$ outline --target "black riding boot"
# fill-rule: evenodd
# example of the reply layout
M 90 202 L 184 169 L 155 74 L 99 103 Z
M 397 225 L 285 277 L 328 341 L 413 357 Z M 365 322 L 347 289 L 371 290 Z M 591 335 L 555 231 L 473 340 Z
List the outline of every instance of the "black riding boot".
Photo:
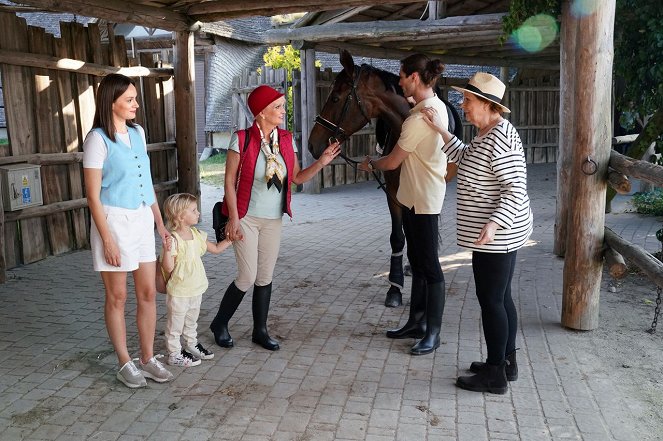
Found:
M 252 341 L 257 344 L 268 350 L 275 351 L 280 349 L 279 343 L 275 340 L 271 339 L 268 333 L 266 323 L 271 297 L 272 283 L 265 286 L 254 286 L 252 304 L 254 327 L 252 337 Z
M 516 381 L 518 377 L 518 369 L 516 357 L 517 349 L 506 355 L 506 365 L 505 369 L 506 377 L 508 381 Z M 482 371 L 488 363 L 482 362 L 472 362 L 469 370 L 474 373 L 478 373 Z
M 222 299 L 216 316 L 210 325 L 210 330 L 213 332 L 216 344 L 222 347 L 229 348 L 234 346 L 233 340 L 228 331 L 228 323 L 236 311 L 246 293 L 238 289 L 233 281 L 227 289 Z
M 444 282 L 435 283 L 427 285 L 426 294 L 427 301 L 426 308 L 426 332 L 423 338 L 416 344 L 412 347 L 410 351 L 412 355 L 424 355 L 432 352 L 440 346 L 440 331 L 445 302 L 445 287 Z
M 393 339 L 416 338 L 420 339 L 424 337 L 426 330 L 426 299 L 427 285 L 425 279 L 419 277 L 413 276 L 412 280 L 409 316 L 408 320 L 404 326 L 398 329 L 388 330 L 386 336 Z
M 496 394 L 505 394 L 508 389 L 508 384 L 505 372 L 505 361 L 498 365 L 486 364 L 482 370 L 475 375 L 469 376 L 462 376 L 457 379 L 456 386 L 466 390 L 478 392 L 488 392 Z

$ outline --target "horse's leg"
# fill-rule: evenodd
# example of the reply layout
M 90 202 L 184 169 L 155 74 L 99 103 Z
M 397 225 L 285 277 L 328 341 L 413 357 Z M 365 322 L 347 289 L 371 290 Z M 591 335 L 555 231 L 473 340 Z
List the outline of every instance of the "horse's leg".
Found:
M 405 238 L 403 230 L 402 215 L 402 208 L 396 199 L 396 195 L 399 179 L 399 171 L 389 173 L 385 173 L 388 206 L 391 219 L 391 226 L 390 243 L 392 251 L 388 281 L 391 285 L 387 293 L 385 301 L 385 306 L 390 307 L 397 307 L 402 305 L 402 291 L 404 283 L 403 262 L 403 252 L 405 244 Z

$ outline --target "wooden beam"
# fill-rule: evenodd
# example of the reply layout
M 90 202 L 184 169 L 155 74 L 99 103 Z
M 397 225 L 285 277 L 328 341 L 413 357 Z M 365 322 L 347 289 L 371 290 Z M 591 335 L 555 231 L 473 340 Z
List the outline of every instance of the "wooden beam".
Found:
M 616 279 L 621 279 L 625 277 L 628 272 L 628 268 L 622 255 L 612 248 L 606 247 L 604 255 L 606 265 L 608 266 L 609 272 L 612 277 Z M 606 242 L 610 239 L 606 238 Z M 606 230 L 606 235 L 608 235 Z
M 611 187 L 618 193 L 624 195 L 631 193 L 631 183 L 627 176 L 609 167 L 608 178 L 608 182 Z
M 153 28 L 158 28 L 171 31 L 182 31 L 191 29 L 195 27 L 194 22 L 184 14 L 173 11 L 166 7 L 158 7 L 146 5 L 130 1 L 114 0 L 20 0 L 21 4 L 28 5 L 55 12 L 66 12 L 84 16 L 101 18 L 118 23 L 132 23 Z
M 176 140 L 178 155 L 178 171 L 179 185 L 178 191 L 192 194 L 199 199 L 200 195 L 199 170 L 198 166 L 196 140 L 195 84 L 194 45 L 194 32 L 183 31 L 175 33 L 175 69 L 174 86 L 175 100 Z
M 634 159 L 621 154 L 614 150 L 610 151 L 609 165 L 618 172 L 634 178 L 644 180 L 659 187 L 663 187 L 663 166 L 651 163 L 647 161 Z
M 173 74 L 173 69 L 161 68 L 148 68 L 140 66 L 119 68 L 67 58 L 61 58 L 49 55 L 29 53 L 0 49 L 0 63 L 11 65 L 41 68 L 100 76 L 104 76 L 111 73 L 117 73 L 132 77 L 171 77 Z
M 580 18 L 573 49 L 576 71 L 572 113 L 576 119 L 573 138 L 573 155 L 570 168 L 569 207 L 566 247 L 563 276 L 561 325 L 578 330 L 592 330 L 598 326 L 600 290 L 601 286 L 603 241 L 604 241 L 606 177 L 611 148 L 610 144 L 612 132 L 611 117 L 611 96 L 615 0 L 606 0 L 591 14 Z M 595 173 L 591 173 L 590 160 L 594 161 Z
M 559 70 L 559 63 L 548 60 L 501 58 L 499 57 L 482 57 L 464 56 L 440 54 L 431 52 L 420 52 L 434 59 L 438 59 L 444 63 L 451 64 L 476 65 L 483 66 L 500 66 L 530 68 L 535 68 L 549 70 Z M 368 46 L 337 41 L 329 41 L 310 45 L 306 42 L 299 42 L 304 44 L 309 48 L 314 48 L 318 51 L 322 52 L 335 53 L 342 49 L 346 49 L 354 55 L 374 58 L 395 59 L 401 59 L 420 51 L 415 50 L 406 50 L 391 48 L 385 48 L 374 46 Z
M 405 16 L 414 11 L 421 8 L 422 5 L 414 1 L 411 5 L 403 7 L 401 10 L 396 11 L 389 15 L 382 18 L 385 21 L 394 20 L 400 17 Z
M 491 26 L 497 29 L 501 29 L 504 14 L 489 14 L 480 16 L 471 16 L 449 17 L 444 19 L 428 21 L 411 20 L 340 23 L 332 25 L 317 25 L 301 28 L 268 30 L 265 34 L 266 43 L 280 44 L 286 41 L 301 40 L 312 42 L 325 42 L 352 39 L 362 39 L 366 38 L 377 39 L 398 36 L 403 40 L 418 36 L 430 36 L 453 32 L 466 32 L 468 26 Z
M 243 11 L 247 16 L 256 15 L 251 11 L 262 10 L 269 6 L 269 3 L 264 0 L 243 0 L 241 1 L 216 1 L 198 2 L 190 6 L 185 12 L 190 16 L 213 15 Z M 339 0 L 332 2 L 317 0 L 280 0 L 270 7 L 276 10 L 286 10 L 294 12 L 312 10 L 332 10 L 365 6 L 367 2 L 364 0 Z M 399 4 L 404 3 L 411 4 L 412 0 L 382 0 L 380 4 Z M 423 0 L 414 0 L 416 2 L 423 2 Z
M 300 149 L 302 153 L 302 168 L 306 168 L 316 161 L 308 150 L 308 141 L 309 135 L 313 127 L 315 116 L 317 112 L 316 89 L 315 50 L 311 49 L 300 50 L 301 76 L 301 144 Z M 304 192 L 313 194 L 320 193 L 321 189 L 321 172 L 310 180 L 303 184 Z
M 626 241 L 609 228 L 605 227 L 604 236 L 606 244 L 611 248 L 618 252 L 636 265 L 641 270 L 658 286 L 663 287 L 663 263 L 643 248 L 635 244 Z

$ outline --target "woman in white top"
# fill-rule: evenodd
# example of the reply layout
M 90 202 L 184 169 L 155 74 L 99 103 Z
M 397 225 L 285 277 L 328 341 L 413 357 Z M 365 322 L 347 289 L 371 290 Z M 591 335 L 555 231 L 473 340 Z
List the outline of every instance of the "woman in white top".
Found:
M 96 107 L 92 130 L 88 133 L 84 145 L 83 167 L 87 199 L 92 219 L 90 237 L 94 269 L 100 272 L 105 288 L 105 320 L 108 333 L 118 358 L 120 368 L 116 378 L 130 388 L 145 387 L 147 377 L 158 382 L 170 381 L 173 377 L 154 356 L 153 347 L 156 324 L 155 274 L 156 262 L 154 230 L 155 222 L 162 241 L 168 236 L 153 189 L 144 131 L 141 127 L 133 123 L 138 108 L 136 87 L 130 78 L 117 74 L 110 74 L 102 79 L 97 90 Z M 128 353 L 126 339 L 125 306 L 127 295 L 127 272 L 133 273 L 137 303 L 136 317 L 141 353 L 139 370 Z
M 478 135 L 467 145 L 447 131 L 435 109 L 429 108 L 422 111 L 427 122 L 441 134 L 445 142 L 443 149 L 450 161 L 458 164 L 457 185 L 457 239 L 459 245 L 472 250 L 472 261 L 477 297 L 481 306 L 483 327 L 488 353 L 486 362 L 473 362 L 469 369 L 477 375 L 459 377 L 455 385 L 466 390 L 506 394 L 508 383 L 517 379 L 516 351 L 517 313 L 511 294 L 511 283 L 516 261 L 516 253 L 526 242 L 532 231 L 532 215 L 527 192 L 526 165 L 521 139 L 510 122 L 502 118 L 501 113 L 510 111 L 501 102 L 506 87 L 499 79 L 487 73 L 479 72 L 473 76 L 464 88 L 453 87 L 463 93 L 463 108 L 466 119 L 478 128 Z

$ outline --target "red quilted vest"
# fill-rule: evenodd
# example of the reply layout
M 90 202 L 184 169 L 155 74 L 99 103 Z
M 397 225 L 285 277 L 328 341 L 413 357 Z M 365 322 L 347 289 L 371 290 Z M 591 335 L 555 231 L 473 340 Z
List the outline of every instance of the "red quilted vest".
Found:
M 249 129 L 237 131 L 240 154 L 239 174 L 236 187 L 238 216 L 241 220 L 246 214 L 248 209 L 254 177 L 257 159 L 260 152 L 260 131 L 255 122 Z M 286 165 L 287 175 L 287 184 L 285 185 L 286 195 L 286 203 L 283 211 L 292 217 L 290 206 L 292 177 L 294 173 L 294 161 L 296 160 L 292 142 L 292 134 L 288 131 L 277 127 L 278 133 L 280 153 L 283 158 Z M 249 134 L 249 141 L 248 146 L 244 150 L 245 136 L 248 130 Z M 222 213 L 226 216 L 229 214 L 224 200 L 222 208 Z

